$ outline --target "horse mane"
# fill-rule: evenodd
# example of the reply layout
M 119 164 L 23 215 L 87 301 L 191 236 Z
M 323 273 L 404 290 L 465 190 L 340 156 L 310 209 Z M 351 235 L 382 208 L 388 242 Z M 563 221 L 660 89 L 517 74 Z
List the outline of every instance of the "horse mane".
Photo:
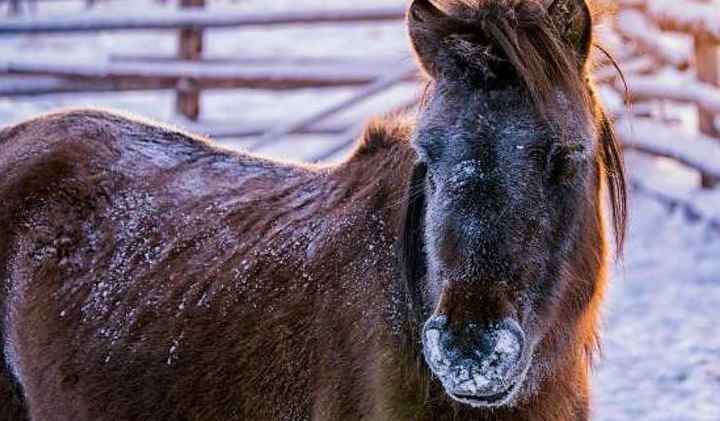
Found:
M 612 123 L 602 109 L 598 111 L 600 140 L 601 145 L 599 153 L 599 158 L 603 171 L 607 188 L 613 222 L 614 241 L 617 255 L 621 257 L 623 250 L 627 233 L 628 219 L 628 212 L 627 208 L 628 194 L 624 163 L 622 144 L 615 131 Z
M 451 48 L 453 44 L 447 44 L 447 40 L 460 39 L 469 39 L 472 44 L 479 44 L 474 53 L 464 54 L 464 60 L 490 60 L 500 61 L 514 72 L 528 95 L 534 112 L 549 122 L 562 122 L 568 109 L 585 103 L 585 112 L 580 113 L 590 124 L 594 119 L 599 137 L 598 155 L 599 165 L 603 172 L 608 191 L 617 253 L 621 254 L 627 229 L 627 192 L 622 147 L 594 91 L 587 71 L 589 50 L 592 45 L 592 24 L 587 29 L 588 37 L 582 46 L 572 48 L 551 17 L 547 7 L 539 0 L 427 0 L 446 14 L 447 18 L 430 22 L 431 30 Z M 568 128 L 559 127 L 563 135 Z

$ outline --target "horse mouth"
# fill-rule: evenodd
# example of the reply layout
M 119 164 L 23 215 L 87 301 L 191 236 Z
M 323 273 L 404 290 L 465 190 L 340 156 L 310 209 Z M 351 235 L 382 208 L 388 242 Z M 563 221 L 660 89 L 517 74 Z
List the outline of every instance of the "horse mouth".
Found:
M 511 400 L 515 393 L 519 382 L 515 382 L 510 385 L 504 390 L 493 395 L 481 396 L 447 393 L 456 401 L 475 407 L 497 407 L 506 405 Z

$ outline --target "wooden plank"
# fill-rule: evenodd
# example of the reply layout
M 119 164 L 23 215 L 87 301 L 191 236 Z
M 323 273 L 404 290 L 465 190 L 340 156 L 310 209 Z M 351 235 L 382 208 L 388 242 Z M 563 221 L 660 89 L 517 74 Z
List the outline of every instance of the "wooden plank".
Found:
M 636 119 L 630 125 L 625 122 L 619 122 L 616 127 L 617 131 L 626 148 L 650 155 L 670 159 L 695 170 L 709 183 L 703 187 L 714 187 L 720 182 L 720 146 L 715 139 L 701 134 L 694 136 L 687 135 L 673 128 L 654 121 Z
M 703 82 L 716 87 L 720 90 L 720 57 L 718 45 L 707 38 L 695 37 L 695 48 L 698 79 Z M 699 110 L 700 128 L 701 132 L 710 136 L 716 137 L 720 139 L 720 131 L 716 125 L 716 119 L 720 114 L 720 110 L 705 107 L 700 104 Z
M 655 76 L 633 76 L 629 81 L 632 99 L 637 102 L 641 101 L 664 100 L 693 104 L 697 105 L 702 108 L 704 112 L 713 116 L 720 115 L 720 87 L 706 83 L 682 79 L 673 80 L 665 78 L 659 78 Z M 624 87 L 620 84 L 616 83 L 616 87 L 619 91 Z M 704 132 L 706 135 L 711 133 Z
M 151 55 L 119 55 L 111 56 L 108 66 L 114 66 L 114 63 L 126 67 L 130 64 L 140 65 L 139 69 L 143 69 L 146 64 L 151 69 L 154 65 L 160 68 L 165 67 L 171 72 L 174 67 L 181 69 L 223 69 L 227 71 L 233 71 L 239 67 L 253 69 L 267 69 L 268 72 L 279 69 L 296 69 L 300 71 L 315 70 L 331 74 L 365 74 L 369 76 L 391 72 L 396 69 L 398 64 L 408 60 L 408 56 L 384 57 L 367 57 L 369 58 L 328 56 L 320 57 L 250 56 L 242 57 L 210 56 L 203 54 L 200 58 L 193 60 L 186 60 L 173 56 Z
M 296 118 L 283 125 L 276 128 L 266 133 L 262 136 L 249 148 L 251 151 L 260 148 L 300 129 L 323 120 L 339 112 L 347 109 L 373 96 L 390 88 L 398 83 L 411 77 L 416 74 L 417 70 L 414 64 L 404 64 L 395 72 L 387 76 L 378 79 L 367 86 L 361 89 L 353 96 L 316 112 Z
M 715 0 L 647 0 L 646 10 L 649 17 L 659 25 L 662 30 L 687 33 L 697 37 L 702 37 L 714 42 L 720 42 L 720 8 Z
M 240 138 L 257 137 L 277 126 L 281 125 L 284 121 L 270 120 L 259 120 L 254 119 L 251 121 L 234 119 L 230 122 L 209 122 L 196 123 L 184 121 L 176 123 L 191 132 L 202 134 L 214 139 Z M 346 131 L 355 121 L 346 117 L 341 119 L 333 119 L 333 121 L 323 122 L 305 127 L 297 130 L 294 134 L 308 134 L 339 135 Z
M 176 111 L 187 118 L 194 121 L 198 119 L 200 111 L 200 90 L 194 80 L 190 78 L 182 78 L 178 81 L 176 95 Z M 178 57 L 183 60 L 197 60 L 201 58 L 203 47 L 203 28 L 197 27 L 185 27 L 180 29 L 178 48 Z M 205 7 L 205 0 L 180 0 L 180 6 L 184 8 L 201 9 Z
M 623 62 L 622 61 L 621 67 L 624 75 L 632 80 L 637 75 L 652 73 L 657 69 L 657 65 L 650 57 L 642 56 L 629 58 Z M 607 65 L 599 68 L 594 71 L 595 81 L 598 83 L 614 83 L 621 79 L 620 75 L 615 67 L 611 65 Z
M 352 126 L 339 136 L 339 141 L 333 147 L 314 156 L 311 160 L 312 162 L 324 161 L 334 157 L 338 154 L 345 151 L 358 141 L 359 136 L 361 136 L 368 122 L 362 122 Z M 417 106 L 419 102 L 417 98 L 414 98 L 405 104 L 390 111 L 385 114 L 390 114 L 407 111 Z
M 122 80 L 116 79 L 68 80 L 63 78 L 50 76 L 40 76 L 24 77 L 12 76 L 0 78 L 0 97 L 16 97 L 71 93 L 96 93 L 126 91 L 142 91 L 175 89 L 175 84 L 156 80 Z
M 206 53 L 192 62 L 205 64 L 238 65 L 266 65 L 325 66 L 342 67 L 347 68 L 351 67 L 355 68 L 362 67 L 390 71 L 400 62 L 405 60 L 406 56 L 399 55 L 389 56 L 358 57 L 349 55 L 343 56 L 296 56 L 260 55 L 234 56 L 214 55 Z M 188 61 L 180 59 L 175 55 L 151 54 L 113 54 L 108 57 L 111 62 L 126 63 L 169 63 L 185 65 Z
M 243 12 L 182 10 L 163 13 L 142 14 L 138 12 L 136 15 L 114 14 L 81 16 L 65 16 L 61 19 L 46 17 L 0 19 L 0 35 L 51 33 L 72 33 L 121 30 L 177 29 L 183 27 L 220 28 L 270 26 L 297 24 L 343 23 L 390 21 L 403 20 L 405 13 L 404 7 L 386 7 L 382 8 L 347 9 L 333 9 L 302 11 L 262 11 L 254 13 Z
M 690 67 L 691 58 L 672 44 L 667 42 L 658 28 L 657 28 L 649 22 L 645 14 L 637 10 L 625 10 L 617 16 L 614 27 L 623 38 L 630 40 L 636 44 L 637 48 L 641 53 L 649 55 L 664 64 L 670 65 L 680 70 L 685 70 Z
M 292 65 L 276 66 L 268 65 L 240 66 L 228 64 L 219 64 L 213 65 L 187 62 L 181 66 L 174 63 L 97 63 L 85 64 L 63 63 L 52 63 L 33 60 L 0 61 L 0 75 L 22 75 L 59 77 L 74 81 L 111 81 L 120 85 L 124 83 L 132 84 L 141 82 L 147 85 L 154 85 L 160 88 L 175 87 L 181 79 L 193 80 L 200 89 L 211 89 L 236 88 L 281 90 L 317 87 L 356 86 L 370 84 L 377 79 L 378 70 L 356 66 L 306 66 Z

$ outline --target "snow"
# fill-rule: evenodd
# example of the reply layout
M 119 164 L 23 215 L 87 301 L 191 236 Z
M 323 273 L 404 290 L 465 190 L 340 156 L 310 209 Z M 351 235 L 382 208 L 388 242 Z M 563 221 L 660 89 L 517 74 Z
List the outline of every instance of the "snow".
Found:
M 634 39 L 647 54 L 656 55 L 669 64 L 679 68 L 687 67 L 691 59 L 687 51 L 677 47 L 673 39 L 664 34 L 652 25 L 644 14 L 637 10 L 631 9 L 621 11 L 615 22 L 615 27 L 619 33 L 626 37 Z
M 664 23 L 669 27 L 679 30 L 690 32 L 698 35 L 703 34 L 720 41 L 720 0 L 686 0 L 682 1 L 674 0 L 647 0 L 647 7 L 648 11 L 654 20 Z
M 603 328 L 604 354 L 593 377 L 595 419 L 601 421 L 720 421 L 720 207 L 720 190 L 699 190 L 698 175 L 665 159 L 651 159 L 632 153 L 627 160 L 634 190 L 631 200 L 631 230 L 624 258 L 615 267 L 610 281 Z M 306 89 L 283 93 L 241 90 L 203 92 L 201 122 L 191 124 L 173 113 L 173 92 L 141 92 L 64 94 L 0 98 L 0 125 L 13 123 L 58 107 L 97 106 L 125 109 L 206 133 L 236 132 L 237 127 L 263 128 L 327 108 L 352 96 L 354 89 Z M 406 63 L 410 58 L 402 24 L 396 21 L 377 24 L 327 25 L 313 29 L 296 26 L 284 28 L 235 30 L 221 29 L 207 31 L 207 57 L 343 57 L 372 60 L 382 56 L 391 64 Z M 7 36 L 0 43 L 0 57 L 7 61 L 64 62 L 101 67 L 114 57 L 141 53 L 171 56 L 176 48 L 176 34 L 171 31 L 144 31 L 75 35 Z M 620 127 L 625 136 L 643 137 L 649 144 L 684 155 L 715 169 L 720 161 L 711 140 L 687 129 L 687 121 L 697 119 L 691 111 L 669 108 L 684 124 L 672 133 L 666 127 L 635 122 L 633 127 Z M 719 1 L 702 3 L 698 1 L 649 0 L 650 11 L 695 20 L 701 27 L 720 34 Z M 259 150 L 265 155 L 299 161 L 308 160 L 336 144 L 337 134 L 311 135 L 296 135 Z M 268 10 L 280 11 L 292 8 L 336 7 L 348 4 L 343 0 L 246 0 L 237 3 L 219 0 L 210 3 L 214 12 Z M 415 83 L 404 83 L 332 119 L 340 125 L 363 120 L 390 104 L 402 104 L 419 91 Z M 138 7 L 139 0 L 115 0 L 102 3 L 96 10 L 86 11 L 81 1 L 41 2 L 39 8 L 44 17 L 70 14 L 107 15 Z M 693 85 L 691 90 L 679 90 L 684 85 L 637 79 L 638 92 L 662 90 L 663 95 L 690 95 L 693 101 L 717 104 L 717 92 Z M 80 316 L 93 317 L 106 311 L 118 284 L 99 285 Z M 623 115 L 622 100 L 615 91 L 605 88 L 600 91 L 616 115 Z M 244 149 L 254 141 L 253 137 L 228 136 L 220 141 L 221 145 Z M 405 5 L 405 0 L 364 0 L 363 7 L 388 7 Z M 179 337 L 167 345 L 167 364 L 173 364 L 182 348 Z M 178 311 L 209 305 L 213 290 L 182 306 Z M 151 197 L 127 197 L 127 205 L 140 213 Z M 116 281 L 123 278 L 122 254 L 133 250 L 117 250 Z M 144 1 L 146 7 L 167 11 L 167 7 Z M 0 80 L 0 88 L 17 85 L 17 81 Z M 133 226 L 126 226 L 124 236 L 133 234 Z M 334 155 L 336 160 L 343 156 L 347 148 Z M 673 50 L 674 61 L 684 53 Z M 45 82 L 51 85 L 58 82 L 48 77 Z M 107 332 L 109 341 L 117 332 Z M 69 318 L 71 310 L 60 315 Z
M 720 189 L 703 189 L 698 187 L 700 182 L 699 174 L 684 167 L 671 160 L 663 159 L 650 159 L 631 152 L 627 155 L 629 160 L 634 167 L 642 169 L 643 178 L 635 177 L 632 181 L 634 189 L 644 195 L 651 196 L 659 202 L 683 212 L 691 220 L 701 220 L 711 229 L 720 230 Z M 667 176 L 668 171 L 675 173 L 672 178 Z
M 720 142 L 713 138 L 698 134 L 688 135 L 677 129 L 646 119 L 635 119 L 630 123 L 621 119 L 616 126 L 617 133 L 628 143 L 630 148 L 645 151 L 665 157 L 670 157 L 691 166 L 720 179 Z
M 364 81 L 373 79 L 380 71 L 389 71 L 389 65 L 384 69 L 376 64 L 373 69 L 354 66 L 329 63 L 313 67 L 307 65 L 289 64 L 276 65 L 266 64 L 253 64 L 215 63 L 211 64 L 186 61 L 169 63 L 91 63 L 78 65 L 72 58 L 50 60 L 27 57 L 10 61 L 0 61 L 0 73 L 44 74 L 65 75 L 76 77 L 108 77 L 121 75 L 166 78 L 221 79 L 233 78 L 250 79 L 281 79 L 338 80 L 357 80 Z
M 674 210 L 652 198 L 635 193 L 632 204 L 632 225 L 625 259 L 617 265 L 610 282 L 604 329 L 604 358 L 595 377 L 595 410 L 597 419 L 611 421 L 649 420 L 654 421 L 717 421 L 720 417 L 720 337 L 720 232 L 701 220 L 691 221 L 681 209 Z M 668 177 L 668 171 L 664 162 L 651 161 L 643 164 Z M 644 167 L 634 159 L 629 161 L 635 167 Z M 689 177 L 678 175 L 678 179 L 691 181 Z M 720 208 L 720 200 L 715 200 L 716 209 Z
M 244 26 L 264 26 L 282 24 L 296 24 L 334 21 L 353 22 L 375 20 L 393 20 L 403 15 L 404 7 L 382 8 L 355 7 L 351 8 L 319 9 L 309 14 L 301 10 L 290 10 L 277 12 L 265 10 L 246 11 L 238 14 L 236 10 L 213 10 L 216 8 L 210 7 L 206 9 L 189 8 L 185 9 L 157 11 L 149 15 L 145 9 L 129 9 L 122 13 L 86 14 L 60 19 L 53 17 L 42 17 L 18 18 L 0 21 L 0 35 L 23 33 L 80 32 L 104 30 L 159 29 L 173 29 L 180 26 L 229 27 Z
M 720 114 L 720 88 L 710 84 L 699 82 L 681 74 L 662 74 L 664 75 L 644 76 L 637 76 L 632 79 L 630 86 L 633 97 L 641 100 L 646 99 L 663 99 L 684 102 L 694 103 L 700 105 L 708 111 Z

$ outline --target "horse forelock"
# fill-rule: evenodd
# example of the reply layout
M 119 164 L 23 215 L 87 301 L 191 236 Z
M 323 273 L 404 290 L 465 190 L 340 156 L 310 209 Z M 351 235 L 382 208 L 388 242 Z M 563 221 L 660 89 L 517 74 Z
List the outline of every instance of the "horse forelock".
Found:
M 528 96 L 533 111 L 542 118 L 558 126 L 561 136 L 571 135 L 572 128 L 567 125 L 569 111 L 578 118 L 580 125 L 597 128 L 593 131 L 598 134 L 597 151 L 597 165 L 602 169 L 613 221 L 612 226 L 616 243 L 616 251 L 621 254 L 627 229 L 627 192 L 622 147 L 613 130 L 613 126 L 596 95 L 588 71 L 592 64 L 570 47 L 556 27 L 550 15 L 548 4 L 552 1 L 528 0 L 431 0 L 433 4 L 445 13 L 448 18 L 434 22 L 432 29 L 437 36 L 444 39 L 467 36 L 480 36 L 487 52 L 510 67 Z M 473 60 L 477 56 L 466 53 L 462 59 Z M 488 60 L 487 54 L 481 54 L 478 60 Z M 600 13 L 590 7 L 590 14 Z M 590 38 L 588 46 L 593 45 Z
M 577 52 L 570 48 L 555 27 L 547 8 L 540 1 L 532 0 L 436 0 L 435 4 L 448 14 L 449 19 L 443 20 L 442 26 L 434 28 L 440 37 L 481 35 L 483 44 L 496 59 L 509 64 L 520 80 L 530 99 L 534 110 L 540 115 L 551 119 L 561 112 L 563 97 L 572 104 L 585 104 L 588 114 L 593 110 L 587 96 L 587 88 L 584 76 L 584 64 L 578 64 Z M 480 56 L 479 60 L 486 60 L 488 56 Z

